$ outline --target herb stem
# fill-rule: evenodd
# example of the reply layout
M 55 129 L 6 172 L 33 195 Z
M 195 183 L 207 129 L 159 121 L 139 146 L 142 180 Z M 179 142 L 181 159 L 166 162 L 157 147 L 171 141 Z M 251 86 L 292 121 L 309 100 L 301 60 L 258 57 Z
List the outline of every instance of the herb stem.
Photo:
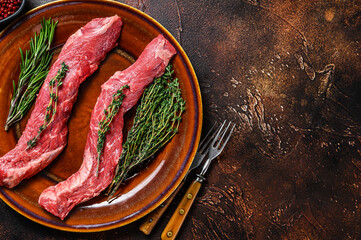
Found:
M 126 142 L 123 144 L 123 148 L 115 173 L 115 175 L 107 192 L 109 202 L 119 188 L 121 183 L 125 180 L 133 169 L 151 157 L 168 142 L 173 138 L 178 131 L 179 125 L 181 121 L 181 117 L 185 109 L 185 102 L 182 98 L 178 79 L 173 79 L 172 75 L 173 73 L 171 65 L 167 65 L 164 75 L 155 79 L 153 84 L 147 87 L 143 94 L 140 104 L 137 108 L 132 128 L 129 130 Z
M 6 121 L 5 128 L 6 132 L 10 126 L 22 119 L 30 108 L 35 98 L 38 91 L 42 85 L 48 73 L 48 68 L 53 54 L 49 52 L 50 46 L 53 39 L 57 22 L 53 22 L 51 19 L 47 20 L 43 19 L 41 23 L 42 27 L 38 35 L 36 32 L 34 36 L 30 41 L 30 50 L 27 50 L 25 53 L 19 48 L 21 58 L 20 69 L 20 74 L 18 80 L 18 84 L 17 89 L 13 80 L 13 96 L 10 103 L 9 113 Z
M 49 83 L 49 90 L 50 100 L 48 106 L 47 104 L 44 120 L 44 122 L 40 127 L 36 136 L 27 142 L 28 147 L 27 148 L 27 149 L 32 148 L 35 146 L 43 130 L 45 130 L 53 121 L 56 113 L 58 100 L 58 91 L 59 87 L 63 84 L 63 78 L 64 80 L 66 74 L 69 70 L 67 65 L 63 62 L 62 61 L 61 66 L 61 67 L 58 71 L 55 77 L 50 80 Z
M 98 177 L 99 166 L 100 162 L 101 154 L 103 150 L 105 139 L 106 134 L 110 129 L 110 125 L 113 119 L 120 109 L 123 100 L 125 96 L 122 91 L 126 88 L 129 89 L 129 85 L 124 85 L 115 93 L 113 95 L 112 100 L 108 107 L 104 110 L 104 114 L 100 122 L 99 123 L 98 133 L 97 146 L 97 160 L 96 177 Z

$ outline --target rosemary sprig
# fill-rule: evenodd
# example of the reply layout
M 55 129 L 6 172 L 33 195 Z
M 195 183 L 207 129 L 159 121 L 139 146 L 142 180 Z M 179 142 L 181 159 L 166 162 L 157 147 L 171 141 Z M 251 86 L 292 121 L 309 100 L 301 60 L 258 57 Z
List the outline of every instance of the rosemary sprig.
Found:
M 42 27 L 40 30 L 39 34 L 35 33 L 35 37 L 30 39 L 30 50 L 26 50 L 25 55 L 20 47 L 21 62 L 20 65 L 20 72 L 17 89 L 15 86 L 15 82 L 13 80 L 13 86 L 14 90 L 12 98 L 9 112 L 5 126 L 6 132 L 10 126 L 22 119 L 30 108 L 35 98 L 38 91 L 42 85 L 48 73 L 48 68 L 53 54 L 49 52 L 54 35 L 54 33 L 57 23 L 52 21 L 51 19 L 47 20 L 43 19 L 41 23 Z
M 171 65 L 168 65 L 163 75 L 155 80 L 144 92 L 139 106 L 138 106 L 132 127 L 128 133 L 127 140 L 123 145 L 123 150 L 118 164 L 116 170 L 115 176 L 108 189 L 109 200 L 114 195 L 131 170 L 152 156 L 169 141 L 178 131 L 179 125 L 181 121 L 181 116 L 185 109 L 185 102 L 181 95 L 178 79 L 172 79 L 173 70 Z
M 48 105 L 46 108 L 45 116 L 43 125 L 39 128 L 37 135 L 32 139 L 27 142 L 28 147 L 27 148 L 27 149 L 31 148 L 35 146 L 39 137 L 43 130 L 44 130 L 51 124 L 54 119 L 55 114 L 57 109 L 58 97 L 58 91 L 59 87 L 63 84 L 63 79 L 68 71 L 68 66 L 63 62 L 62 61 L 61 66 L 61 67 L 58 71 L 55 77 L 50 80 L 49 83 L 49 90 L 50 100 Z
M 101 154 L 103 149 L 105 138 L 106 133 L 110 130 L 110 124 L 112 121 L 114 117 L 118 112 L 125 96 L 123 93 L 123 89 L 127 88 L 128 90 L 129 88 L 128 84 L 120 88 L 117 92 L 113 94 L 113 97 L 111 102 L 108 107 L 104 111 L 104 115 L 99 123 L 98 133 L 97 146 L 97 165 L 96 176 L 98 176 L 98 172 Z

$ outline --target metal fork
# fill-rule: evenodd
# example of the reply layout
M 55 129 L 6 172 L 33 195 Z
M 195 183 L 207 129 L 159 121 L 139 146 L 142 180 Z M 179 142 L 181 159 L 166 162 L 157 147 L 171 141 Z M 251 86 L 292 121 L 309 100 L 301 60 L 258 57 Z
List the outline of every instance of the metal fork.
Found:
M 202 184 L 205 179 L 204 175 L 207 171 L 213 159 L 215 159 L 223 150 L 233 132 L 235 126 L 234 123 L 230 130 L 231 123 L 230 121 L 226 127 L 226 121 L 224 121 L 222 125 L 218 128 L 217 133 L 213 140 L 214 141 L 208 140 L 206 145 L 196 152 L 205 157 L 208 152 L 208 157 L 203 166 L 201 172 L 197 174 L 197 178 L 193 181 L 186 192 L 181 201 L 164 230 L 160 238 L 163 240 L 175 239 L 187 215 Z M 211 143 L 208 147 L 209 141 Z
M 149 214 L 147 216 L 141 225 L 140 224 L 139 230 L 143 232 L 144 234 L 149 235 L 163 214 L 180 190 L 184 184 L 186 178 L 191 171 L 199 167 L 204 158 L 207 154 L 209 150 L 209 144 L 215 137 L 219 129 L 216 132 L 214 129 L 216 125 L 215 123 L 206 135 L 199 144 L 198 148 L 192 163 L 187 173 L 175 191 L 157 208 Z

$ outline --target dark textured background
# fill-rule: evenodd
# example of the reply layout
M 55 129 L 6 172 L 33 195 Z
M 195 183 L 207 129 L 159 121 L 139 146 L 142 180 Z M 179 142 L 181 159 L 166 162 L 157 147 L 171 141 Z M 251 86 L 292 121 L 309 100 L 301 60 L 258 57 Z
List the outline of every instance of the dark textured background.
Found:
M 179 239 L 361 239 L 361 113 L 361 43 L 361 1 L 323 1 L 319 0 L 301 1 L 277 0 L 134 0 L 124 2 L 145 12 L 165 26 L 180 42 L 192 62 L 198 77 L 202 92 L 204 108 L 204 126 L 207 130 L 212 123 L 226 118 L 237 123 L 236 132 L 224 152 L 213 164 L 207 176 L 208 180 L 203 187 L 179 235 Z M 47 228 L 28 220 L 0 201 L 0 239 L 158 239 L 177 204 L 173 203 L 151 235 L 147 237 L 138 231 L 139 221 L 124 227 L 105 232 L 88 234 L 68 233 Z M 51 1 L 30 0 L 27 4 L 27 10 Z

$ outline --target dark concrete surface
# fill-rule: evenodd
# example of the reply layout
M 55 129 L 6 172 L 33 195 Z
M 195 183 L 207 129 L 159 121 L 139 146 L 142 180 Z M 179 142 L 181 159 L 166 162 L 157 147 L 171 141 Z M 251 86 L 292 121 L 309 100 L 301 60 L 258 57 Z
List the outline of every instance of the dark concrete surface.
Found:
M 165 26 L 179 41 L 192 62 L 198 77 L 202 92 L 204 108 L 204 128 L 208 129 L 213 122 L 228 119 L 237 123 L 236 132 L 224 152 L 213 164 L 207 176 L 207 181 L 203 187 L 177 239 L 361 239 L 361 87 L 361 3 L 357 1 L 339 1 L 243 0 L 160 0 L 135 0 L 124 2 L 144 11 Z M 68 233 L 47 228 L 28 220 L 0 201 L 0 239 L 158 239 L 176 206 L 176 200 L 150 236 L 145 236 L 137 230 L 141 221 L 110 231 L 88 234 Z M 49 1 L 28 0 L 27 9 L 33 8 Z

